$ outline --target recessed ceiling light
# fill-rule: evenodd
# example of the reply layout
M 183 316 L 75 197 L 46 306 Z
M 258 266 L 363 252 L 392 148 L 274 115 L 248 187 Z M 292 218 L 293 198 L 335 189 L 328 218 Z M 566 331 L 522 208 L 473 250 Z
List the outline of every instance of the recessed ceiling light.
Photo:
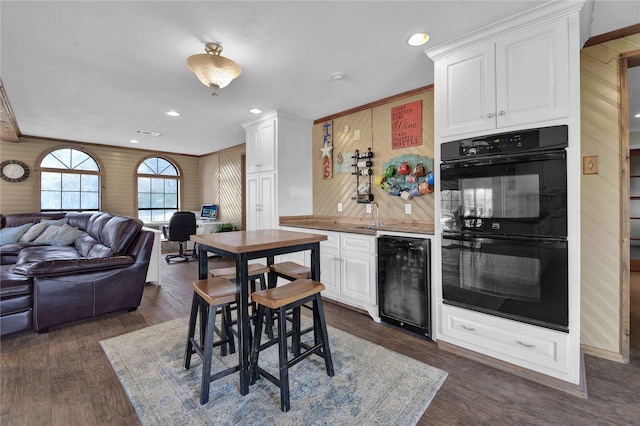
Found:
M 640 114 L 636 114 L 635 117 L 636 118 L 640 118 Z
M 249 108 L 249 112 L 253 113 L 254 114 L 258 114 L 262 113 L 262 110 L 258 108 Z
M 344 79 L 345 76 L 344 73 L 340 72 L 335 72 L 331 74 L 332 78 L 336 81 L 340 81 Z
M 129 140 L 129 142 L 135 144 L 139 143 L 139 141 L 134 139 L 130 139 L 132 140 Z
M 408 44 L 412 46 L 419 46 L 423 45 L 429 41 L 429 35 L 425 33 L 416 33 L 411 36 L 408 40 Z
M 172 111 L 169 111 L 165 112 L 166 115 L 174 117 L 177 117 L 181 115 L 179 112 L 171 110 Z

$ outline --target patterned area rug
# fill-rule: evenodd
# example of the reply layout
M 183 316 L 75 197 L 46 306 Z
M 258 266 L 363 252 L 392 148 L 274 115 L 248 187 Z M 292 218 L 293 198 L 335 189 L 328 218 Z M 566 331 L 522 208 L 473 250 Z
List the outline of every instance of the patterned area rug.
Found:
M 290 394 L 291 410 L 286 413 L 280 412 L 279 389 L 264 378 L 257 381 L 246 396 L 240 396 L 238 374 L 233 374 L 211 383 L 209 403 L 201 406 L 199 402 L 201 362 L 197 355 L 193 356 L 190 370 L 183 371 L 182 366 L 188 318 L 185 317 L 105 340 L 101 344 L 143 425 L 196 425 L 268 424 L 291 425 L 314 424 L 369 425 L 376 424 L 411 425 L 417 422 L 446 378 L 447 373 L 443 371 L 330 327 L 328 330 L 335 371 L 335 377 L 327 377 L 323 359 L 312 356 L 290 368 Z M 260 354 L 260 364 L 273 374 L 277 374 L 277 347 L 273 346 Z M 213 360 L 213 372 L 237 364 L 237 355 L 221 357 L 216 349 Z

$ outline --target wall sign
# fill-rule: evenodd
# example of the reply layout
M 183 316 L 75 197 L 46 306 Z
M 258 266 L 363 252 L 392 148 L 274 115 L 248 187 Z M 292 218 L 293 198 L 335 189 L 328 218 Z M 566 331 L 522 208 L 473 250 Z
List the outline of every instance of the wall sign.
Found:
M 324 131 L 323 140 L 322 157 L 323 179 L 331 179 L 333 176 L 332 151 L 333 150 L 332 139 L 332 122 L 328 122 L 323 125 Z
M 422 145 L 422 114 L 421 101 L 414 102 L 392 108 L 392 149 L 397 149 Z

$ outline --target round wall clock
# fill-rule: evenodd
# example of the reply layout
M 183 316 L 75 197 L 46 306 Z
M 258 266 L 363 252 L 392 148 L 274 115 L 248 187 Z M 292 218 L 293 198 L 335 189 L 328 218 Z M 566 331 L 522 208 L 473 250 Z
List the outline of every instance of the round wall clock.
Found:
M 30 171 L 28 166 L 24 163 L 20 161 L 14 160 L 8 160 L 0 163 L 0 177 L 4 180 L 10 182 L 20 182 L 25 180 L 29 175 Z

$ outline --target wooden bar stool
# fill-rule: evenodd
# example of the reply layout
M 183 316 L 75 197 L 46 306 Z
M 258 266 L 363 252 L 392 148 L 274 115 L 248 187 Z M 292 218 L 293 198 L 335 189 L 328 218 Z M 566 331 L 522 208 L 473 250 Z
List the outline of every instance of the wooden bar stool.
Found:
M 184 358 L 184 369 L 188 370 L 190 366 L 192 353 L 197 353 L 202 360 L 201 393 L 200 404 L 208 403 L 210 382 L 240 370 L 238 365 L 224 370 L 211 375 L 212 354 L 214 347 L 228 345 L 231 353 L 235 353 L 234 335 L 231 329 L 231 311 L 230 306 L 236 302 L 236 285 L 226 278 L 218 277 L 194 281 L 192 286 L 194 291 L 187 341 Z M 201 328 L 199 342 L 194 338 L 198 311 L 200 315 Z M 218 331 L 215 326 L 215 319 L 219 309 L 222 313 L 222 325 Z M 217 332 L 221 338 L 216 341 L 214 336 Z
M 294 281 L 298 279 L 307 279 L 311 278 L 311 268 L 294 262 L 286 261 L 288 262 L 283 262 L 277 263 L 270 265 L 270 270 L 274 273 L 276 277 L 282 277 L 290 281 Z
M 270 268 L 263 264 L 256 263 L 248 265 L 248 280 L 251 284 L 250 290 L 251 294 L 257 290 L 256 283 L 257 279 L 260 283 L 260 289 L 264 291 L 267 287 L 267 282 L 265 276 L 270 272 Z M 210 269 L 209 272 L 210 277 L 221 277 L 226 278 L 235 283 L 236 275 L 236 267 L 228 267 L 226 268 L 218 268 Z M 267 311 L 268 319 L 266 331 L 270 339 L 273 338 L 271 313 Z M 251 316 L 255 318 L 257 308 L 253 303 Z
M 290 408 L 289 384 L 288 373 L 289 368 L 311 355 L 315 354 L 323 358 L 328 376 L 334 376 L 334 370 L 330 350 L 322 300 L 320 292 L 326 288 L 322 283 L 308 279 L 299 279 L 282 286 L 252 293 L 252 301 L 258 304 L 258 314 L 256 319 L 253 345 L 251 355 L 251 384 L 255 383 L 259 376 L 263 376 L 280 388 L 281 406 L 282 411 L 287 412 Z M 294 323 L 293 330 L 288 334 L 286 327 L 286 310 L 293 310 L 299 312 L 295 315 L 299 317 L 300 306 L 308 302 L 312 302 L 314 329 L 314 345 L 310 346 L 300 341 L 301 336 L 299 323 Z M 279 377 L 274 376 L 259 366 L 259 352 L 277 343 L 279 347 Z M 278 311 L 278 337 L 261 345 L 261 340 L 264 312 L 267 308 Z M 292 343 L 306 350 L 302 353 L 294 354 L 294 358 L 289 359 L 287 351 L 287 337 L 292 335 Z

